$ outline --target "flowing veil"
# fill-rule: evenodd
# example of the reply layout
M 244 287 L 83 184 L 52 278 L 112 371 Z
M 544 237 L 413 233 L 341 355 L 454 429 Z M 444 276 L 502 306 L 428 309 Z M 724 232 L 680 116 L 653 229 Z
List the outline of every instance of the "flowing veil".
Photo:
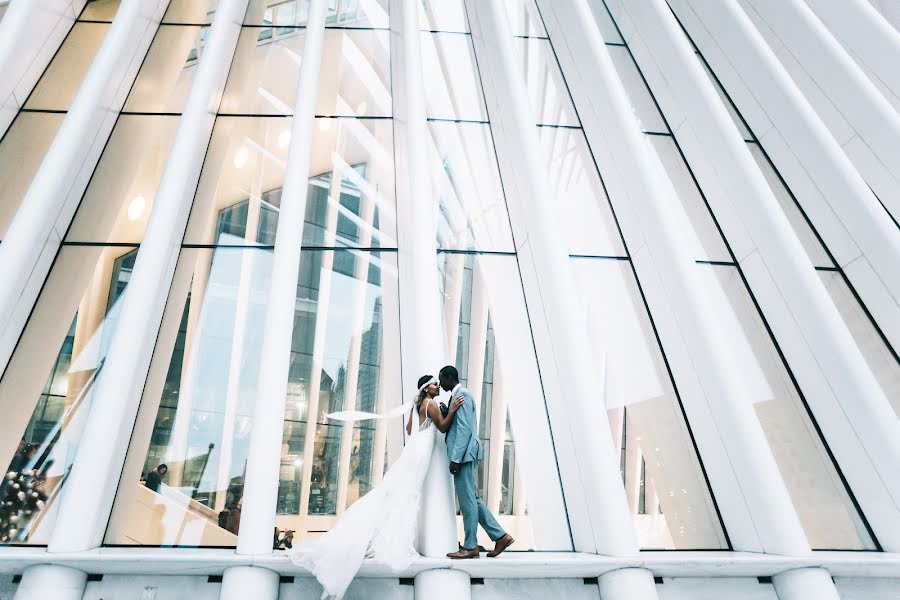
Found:
M 364 559 L 368 557 L 396 571 L 406 570 L 418 554 L 415 548 L 423 483 L 429 465 L 437 431 L 428 417 L 414 430 L 400 456 L 388 470 L 380 483 L 346 510 L 332 529 L 317 539 L 301 542 L 291 553 L 292 561 L 310 571 L 324 588 L 322 599 L 342 597 L 361 566 Z M 413 404 L 409 403 L 382 416 L 352 411 L 328 415 L 339 420 L 352 421 L 367 418 L 391 418 L 407 412 Z

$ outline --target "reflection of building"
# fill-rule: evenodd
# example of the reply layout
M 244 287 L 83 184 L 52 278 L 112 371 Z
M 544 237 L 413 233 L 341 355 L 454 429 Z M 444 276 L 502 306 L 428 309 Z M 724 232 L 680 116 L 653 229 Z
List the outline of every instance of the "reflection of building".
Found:
M 796 598 L 829 596 L 831 576 L 842 597 L 900 597 L 894 571 L 875 582 L 876 561 L 890 566 L 900 551 L 896 442 L 900 437 L 900 284 L 897 279 L 900 85 L 886 57 L 898 51 L 897 13 L 884 2 L 840 2 L 527 0 L 328 0 L 320 52 L 308 53 L 310 0 L 44 0 L 0 2 L 0 459 L 8 467 L 0 491 L 0 543 L 48 547 L 76 580 L 89 570 L 105 579 L 72 584 L 87 597 L 146 596 L 180 557 L 300 575 L 281 557 L 234 555 L 241 519 L 255 473 L 271 479 L 276 528 L 295 530 L 297 542 L 329 530 L 343 512 L 376 486 L 404 448 L 401 419 L 342 423 L 326 416 L 336 411 L 384 412 L 409 399 L 416 376 L 453 362 L 476 400 L 484 459 L 478 466 L 478 491 L 527 555 L 502 565 L 527 584 L 501 578 L 486 565 L 483 595 L 584 595 L 611 598 L 636 598 L 607 584 L 621 566 L 645 565 L 626 574 L 663 577 L 658 597 Z M 281 432 L 278 468 L 250 455 L 259 422 Z M 46 565 L 43 551 L 0 552 L 0 572 Z M 275 263 L 279 231 L 299 230 L 297 263 Z M 193 598 L 217 593 L 216 569 L 184 578 Z M 322 54 L 317 86 L 297 90 L 301 65 Z M 211 23 L 234 8 L 232 43 L 217 44 Z M 390 596 L 409 592 L 388 580 L 362 583 L 361 595 Z M 139 482 L 161 463 L 169 468 L 157 493 Z M 123 563 L 148 571 L 138 583 L 116 579 Z M 261 382 L 276 381 L 285 393 L 263 398 Z M 281 217 L 302 200 L 305 213 L 292 224 Z M 311 122 L 309 153 L 294 137 Z M 404 22 L 400 7 L 419 10 L 419 23 Z M 274 292 L 288 310 L 270 319 Z M 707 560 L 716 561 L 718 579 L 705 577 Z M 297 274 L 296 290 L 275 285 Z

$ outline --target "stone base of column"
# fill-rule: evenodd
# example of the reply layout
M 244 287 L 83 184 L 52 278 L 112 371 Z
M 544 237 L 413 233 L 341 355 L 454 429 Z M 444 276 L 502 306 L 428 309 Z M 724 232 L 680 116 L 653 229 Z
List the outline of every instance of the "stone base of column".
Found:
M 469 575 L 463 571 L 448 569 L 434 569 L 421 572 L 415 576 L 414 582 L 415 586 L 414 596 L 415 600 L 431 600 L 443 598 L 451 598 L 455 600 L 471 600 L 471 585 Z
M 830 574 L 823 568 L 802 568 L 781 573 L 773 577 L 773 583 L 779 600 L 803 600 L 811 598 L 818 600 L 841 600 Z
M 606 573 L 598 577 L 598 583 L 600 590 L 600 595 L 603 600 L 658 600 L 654 578 L 650 570 L 639 568 L 625 568 Z
M 278 600 L 280 577 L 278 573 L 261 567 L 245 566 L 228 567 L 224 572 L 221 590 L 219 596 L 220 600 L 243 600 L 250 598 L 257 600 Z
M 20 583 L 16 591 L 15 600 L 39 600 L 50 598 L 57 600 L 81 600 L 85 590 L 87 573 L 69 567 L 53 565 L 35 565 L 25 569 Z

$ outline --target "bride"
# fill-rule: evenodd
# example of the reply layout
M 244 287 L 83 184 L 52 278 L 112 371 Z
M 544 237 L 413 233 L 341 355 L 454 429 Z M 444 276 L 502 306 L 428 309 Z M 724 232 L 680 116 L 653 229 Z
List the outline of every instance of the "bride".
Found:
M 440 392 L 438 381 L 429 374 L 418 379 L 419 390 L 409 414 L 406 430 L 410 437 L 400 456 L 385 474 L 381 483 L 349 507 L 331 530 L 319 538 L 298 545 L 291 554 L 292 561 L 310 571 L 324 588 L 322 599 L 342 597 L 361 565 L 364 558 L 368 557 L 396 571 L 406 570 L 418 554 L 414 547 L 417 530 L 419 506 L 424 478 L 428 469 L 437 432 L 446 432 L 464 400 L 461 396 L 452 401 L 447 415 L 443 416 L 435 398 Z

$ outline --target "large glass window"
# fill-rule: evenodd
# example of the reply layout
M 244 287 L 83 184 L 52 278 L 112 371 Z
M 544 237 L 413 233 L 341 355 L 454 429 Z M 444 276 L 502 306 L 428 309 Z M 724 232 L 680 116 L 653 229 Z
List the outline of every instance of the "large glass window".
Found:
M 430 141 L 430 178 L 439 204 L 438 231 L 438 247 L 443 248 L 467 250 L 514 251 L 512 236 L 489 125 L 478 123 L 456 123 L 432 121 L 429 125 Z
M 717 324 L 731 341 L 735 358 L 742 367 L 738 372 L 742 386 L 754 407 L 809 541 L 813 549 L 875 549 L 874 544 L 846 488 L 801 399 L 791 381 L 757 311 L 750 300 L 736 267 L 728 266 L 696 265 L 705 295 L 709 300 Z
M 78 23 L 73 26 L 65 40 L 26 101 L 23 108 L 43 110 L 68 110 L 71 105 L 92 62 L 110 26 L 105 23 Z
M 102 369 L 117 322 L 123 296 L 134 264 L 135 249 L 126 247 L 64 246 L 59 253 L 12 357 L 0 381 L 0 409 L 4 416 L 0 425 L 0 457 L 6 476 L 0 484 L 0 544 L 46 544 L 54 528 L 57 511 L 91 405 L 94 382 Z
M 155 115 L 121 115 L 117 121 L 65 237 L 66 242 L 117 243 L 139 243 L 142 239 L 179 121 L 179 117 Z
M 529 94 L 529 100 L 535 124 L 576 126 L 580 125 L 554 54 L 549 40 L 534 38 L 515 38 L 514 43 L 520 68 Z
M 370 119 L 320 118 L 315 121 L 303 241 L 304 246 L 387 248 L 396 247 L 392 127 L 390 120 Z M 214 130 L 185 239 L 187 243 L 211 244 L 274 245 L 292 122 L 288 118 L 219 117 Z M 228 212 L 227 221 L 220 221 L 214 216 Z
M 419 13 L 420 19 L 419 26 L 421 30 L 432 31 L 459 32 L 463 33 L 470 32 L 463 0 L 419 0 Z
M 399 328 L 395 253 L 340 250 L 302 252 L 292 342 L 277 515 L 277 527 L 295 531 L 301 537 L 330 529 L 339 514 L 378 483 L 389 464 L 385 457 L 391 427 L 400 433 L 399 421 L 363 421 L 353 423 L 327 420 L 326 414 L 342 410 L 379 412 L 392 408 L 399 401 Z
M 215 249 L 183 249 L 175 272 L 116 501 L 105 541 L 109 544 L 200 546 L 235 546 L 259 371 L 264 319 L 271 276 L 272 250 L 222 247 Z
M 325 34 L 322 65 L 315 112 L 321 116 L 392 116 L 390 69 L 390 32 L 378 30 L 328 29 Z M 257 27 L 246 27 L 242 30 L 219 112 L 233 114 L 292 115 L 296 99 L 297 85 L 306 35 L 303 28 L 276 28 L 277 35 L 268 39 L 260 39 L 266 32 Z
M 622 471 L 626 494 L 641 549 L 699 549 L 728 548 L 727 542 L 678 399 L 675 393 L 628 261 L 600 259 L 573 259 L 571 264 L 584 312 L 584 319 L 592 346 L 599 400 L 606 408 L 615 446 L 623 449 L 625 460 Z M 646 503 L 647 489 L 654 502 Z
M 515 257 L 499 255 L 440 253 L 439 262 L 444 324 L 445 360 L 459 369 L 461 382 L 472 394 L 476 400 L 477 431 L 483 447 L 483 458 L 478 465 L 478 488 L 483 499 L 502 525 L 517 540 L 516 549 L 571 550 L 555 455 L 531 333 L 529 321 Z M 519 462 L 513 460 L 512 440 L 514 436 L 529 442 L 514 449 Z M 491 543 L 479 529 L 479 542 L 487 548 Z M 458 516 L 458 526 L 461 536 L 462 522 Z M 507 417 L 510 421 L 509 435 L 506 430 Z
M 189 26 L 161 25 L 158 29 L 131 90 L 123 110 L 132 112 L 171 113 L 181 112 L 202 59 L 210 28 Z
M 65 115 L 49 113 L 34 113 L 20 112 L 0 140 L 0 241 L 4 237 L 12 220 L 60 126 Z
M 626 252 L 614 217 L 609 205 L 607 194 L 599 177 L 583 133 L 580 129 L 549 127 L 539 127 L 538 132 L 551 194 L 546 200 L 556 207 L 570 254 L 578 255 L 624 256 Z
M 480 80 L 471 40 L 469 35 L 449 33 L 434 33 L 422 32 L 421 37 L 422 65 L 428 117 L 437 119 L 483 121 L 487 121 L 487 113 L 482 94 Z

